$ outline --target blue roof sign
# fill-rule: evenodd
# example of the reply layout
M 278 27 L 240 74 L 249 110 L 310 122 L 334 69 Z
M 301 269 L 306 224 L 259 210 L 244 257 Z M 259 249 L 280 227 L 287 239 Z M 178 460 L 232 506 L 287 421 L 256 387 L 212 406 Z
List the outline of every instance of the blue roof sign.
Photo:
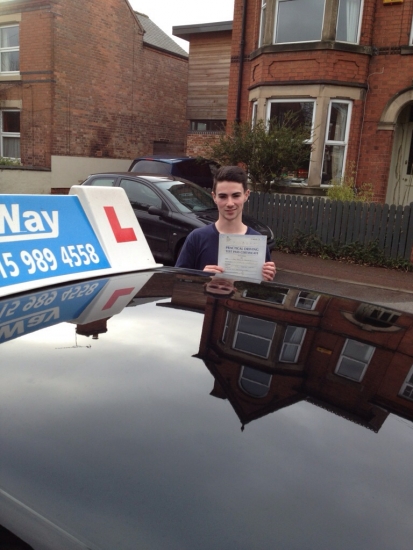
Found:
M 123 189 L 113 188 L 73 186 L 70 196 L 28 195 L 0 195 L 0 296 L 32 289 L 41 286 L 93 276 L 119 273 L 151 268 L 156 265 L 145 238 Z

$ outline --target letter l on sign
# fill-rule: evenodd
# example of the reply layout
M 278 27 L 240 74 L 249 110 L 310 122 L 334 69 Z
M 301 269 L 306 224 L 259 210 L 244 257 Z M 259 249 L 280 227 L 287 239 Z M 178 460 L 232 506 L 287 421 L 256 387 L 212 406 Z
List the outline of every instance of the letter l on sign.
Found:
M 109 222 L 115 237 L 116 241 L 119 243 L 137 241 L 137 237 L 133 228 L 122 228 L 116 213 L 114 207 L 110 206 L 105 206 L 104 209 Z

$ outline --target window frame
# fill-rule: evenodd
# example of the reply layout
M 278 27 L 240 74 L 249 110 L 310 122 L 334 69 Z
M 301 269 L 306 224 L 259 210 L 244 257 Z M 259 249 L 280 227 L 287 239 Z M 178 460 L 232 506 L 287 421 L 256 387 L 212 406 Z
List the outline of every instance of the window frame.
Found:
M 360 4 L 358 18 L 358 24 L 356 40 L 357 41 L 353 42 L 346 40 L 338 40 L 337 37 L 337 33 L 339 20 L 340 8 L 341 2 L 344 0 L 339 0 L 339 4 L 338 8 L 336 26 L 336 36 L 335 41 L 337 42 L 349 44 L 354 44 L 358 45 L 360 43 L 361 31 L 362 22 L 364 7 L 364 0 L 360 0 Z
M 19 116 L 21 116 L 21 110 L 19 109 L 6 108 L 0 110 L 0 156 L 4 158 L 9 158 L 15 160 L 21 160 L 21 132 L 3 132 L 3 113 L 8 112 L 14 112 L 19 113 Z M 19 138 L 19 147 L 20 157 L 9 157 L 4 154 L 4 144 L 3 139 L 6 138 Z M 19 126 L 21 121 L 19 119 Z
M 303 141 L 310 146 L 312 146 L 314 142 L 315 134 L 315 124 L 316 116 L 317 102 L 316 98 L 300 97 L 293 97 L 291 98 L 272 98 L 267 100 L 265 120 L 266 127 L 269 128 L 271 108 L 271 105 L 275 103 L 311 103 L 313 106 L 311 126 L 310 138 Z M 308 174 L 305 180 L 308 181 L 312 167 L 313 155 L 315 152 L 312 147 L 309 159 L 308 170 Z
M 327 146 L 344 148 L 341 176 L 338 177 L 341 179 L 345 176 L 345 172 L 347 157 L 352 114 L 353 102 L 352 100 L 336 99 L 331 98 L 329 102 L 325 131 L 325 135 L 323 152 L 321 164 L 321 175 L 320 173 L 321 186 L 330 186 L 331 182 L 334 177 L 325 184 L 322 182 L 323 172 L 326 149 Z M 344 135 L 344 140 L 330 140 L 328 137 L 332 108 L 334 103 L 348 105 L 345 134 Z
M 270 389 L 273 376 L 272 374 L 261 371 L 259 369 L 246 365 L 242 365 L 238 381 L 238 384 L 242 391 L 248 395 L 254 398 L 259 399 L 266 397 L 268 394 Z M 251 371 L 257 371 L 268 376 L 267 383 L 252 379 L 252 377 L 244 376 L 244 372 L 247 368 Z M 242 383 L 243 379 L 263 389 L 263 394 L 259 395 L 254 394 L 245 388 Z
M 258 47 L 262 47 L 264 44 L 265 35 L 265 31 L 267 15 L 267 0 L 262 0 L 261 3 L 260 16 L 259 37 L 258 43 Z
M 13 75 L 21 74 L 20 73 L 20 24 L 5 24 L 0 26 L 0 76 Z M 16 27 L 19 31 L 19 35 L 18 46 L 8 47 L 4 47 L 6 48 L 1 47 L 1 33 L 3 29 L 10 28 Z M 2 63 L 2 57 L 3 53 L 8 53 L 16 51 L 19 53 L 18 63 L 19 65 L 19 69 L 15 71 L 1 71 Z
M 370 363 L 375 351 L 375 347 L 360 341 L 348 338 L 347 338 L 345 342 L 341 351 L 340 356 L 335 369 L 335 374 L 341 377 L 345 378 L 354 382 L 361 382 Z M 362 370 L 358 379 L 353 378 L 345 375 L 339 372 L 339 370 L 344 358 L 351 358 L 352 360 L 364 365 Z M 349 342 L 355 342 L 369 348 L 369 352 L 370 354 L 367 361 L 362 361 L 344 353 Z
M 413 401 L 413 365 L 412 365 L 408 373 L 398 394 L 399 396 L 410 401 Z M 404 395 L 404 393 L 407 387 L 409 387 L 411 391 L 411 395 L 410 396 Z
M 326 4 L 329 0 L 321 0 L 324 2 L 323 13 L 323 18 L 320 29 L 320 36 L 318 39 L 310 40 L 295 41 L 283 42 L 279 42 L 276 40 L 277 36 L 278 23 L 279 15 L 279 7 L 281 2 L 291 1 L 289 0 L 275 0 L 276 3 L 274 17 L 274 26 L 272 36 L 272 43 L 275 45 L 294 44 L 307 43 L 311 43 L 320 42 L 322 39 L 323 31 L 325 22 Z
M 307 331 L 307 329 L 303 327 L 292 325 L 287 325 L 285 331 L 281 348 L 279 356 L 279 362 L 282 363 L 296 364 L 298 360 Z M 289 328 L 294 329 L 302 330 L 300 342 L 297 343 L 288 341 L 286 339 L 287 334 Z M 283 358 L 284 350 L 291 347 L 295 348 L 295 354 L 293 360 L 288 360 Z
M 232 341 L 232 349 L 238 352 L 245 353 L 264 360 L 268 360 L 270 356 L 274 338 L 275 337 L 277 324 L 275 322 L 247 315 L 241 314 L 237 315 L 234 333 Z M 270 337 L 263 336 L 255 332 L 248 332 L 245 330 L 240 329 L 240 325 L 243 319 L 248 319 L 258 321 L 272 326 L 272 333 Z M 258 341 L 267 342 L 267 349 L 265 355 L 257 353 L 240 346 L 240 345 L 237 341 L 239 334 L 242 338 L 242 335 L 252 338 Z

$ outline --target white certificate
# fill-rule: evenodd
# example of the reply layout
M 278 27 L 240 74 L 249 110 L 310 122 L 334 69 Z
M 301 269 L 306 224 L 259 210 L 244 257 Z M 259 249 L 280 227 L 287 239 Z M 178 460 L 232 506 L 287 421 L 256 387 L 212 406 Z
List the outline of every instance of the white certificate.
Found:
M 225 234 L 219 234 L 218 265 L 224 269 L 224 274 L 245 278 L 262 280 L 262 268 L 266 258 L 266 236 L 262 235 L 247 235 Z

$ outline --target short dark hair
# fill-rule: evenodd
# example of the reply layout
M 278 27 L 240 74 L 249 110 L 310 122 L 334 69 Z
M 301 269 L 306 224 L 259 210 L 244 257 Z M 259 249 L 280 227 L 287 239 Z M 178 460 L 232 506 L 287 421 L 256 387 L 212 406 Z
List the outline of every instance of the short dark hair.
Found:
M 242 184 L 245 192 L 248 188 L 247 183 L 247 175 L 243 168 L 239 166 L 223 166 L 219 168 L 214 177 L 213 191 L 214 193 L 216 189 L 217 183 L 225 181 L 237 182 Z

